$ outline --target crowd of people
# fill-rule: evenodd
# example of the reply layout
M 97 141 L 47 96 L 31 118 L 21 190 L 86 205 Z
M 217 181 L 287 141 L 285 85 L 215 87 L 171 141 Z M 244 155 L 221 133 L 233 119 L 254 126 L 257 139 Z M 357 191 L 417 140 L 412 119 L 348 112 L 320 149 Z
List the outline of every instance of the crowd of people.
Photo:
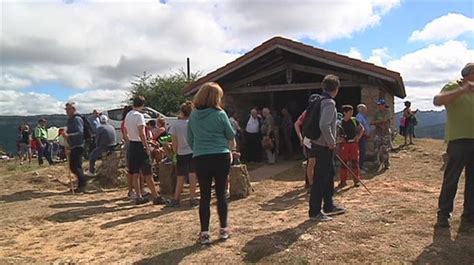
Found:
M 280 151 L 279 137 L 290 157 L 293 151 L 291 140 L 292 130 L 296 132 L 307 159 L 306 180 L 310 195 L 308 215 L 311 220 L 323 222 L 332 220 L 333 216 L 346 213 L 346 209 L 336 204 L 333 199 L 334 191 L 346 187 L 350 172 L 355 186 L 359 185 L 364 167 L 367 141 L 373 137 L 378 161 L 385 170 L 390 168 L 389 151 L 392 145 L 391 130 L 392 116 L 384 99 L 377 100 L 377 108 L 371 121 L 368 117 L 367 105 L 361 104 L 357 106 L 357 114 L 354 118 L 354 106 L 348 105 L 341 106 L 341 114 L 337 113 L 335 99 L 339 91 L 340 82 L 338 76 L 328 75 L 322 81 L 322 94 L 310 97 L 307 108 L 294 123 L 287 109 L 282 110 L 282 118 L 278 126 L 269 108 L 252 109 L 248 118 L 241 127 L 233 112 L 225 113 L 223 103 L 224 91 L 218 84 L 212 82 L 203 84 L 192 101 L 184 102 L 180 108 L 179 121 L 168 129 L 164 120 L 146 121 L 143 112 L 146 100 L 142 97 L 134 97 L 132 105 L 124 108 L 121 130 L 123 135 L 129 185 L 128 196 L 137 205 L 151 201 L 155 204 L 164 204 L 169 207 L 180 207 L 184 183 L 189 179 L 190 207 L 199 207 L 200 232 L 197 241 L 202 244 L 211 244 L 209 221 L 210 217 L 211 189 L 214 184 L 220 226 L 219 238 L 226 240 L 230 235 L 226 191 L 228 187 L 229 172 L 233 159 L 240 157 L 239 148 L 245 144 L 245 161 L 258 161 L 264 153 L 269 164 L 274 164 Z M 447 122 L 448 157 L 439 201 L 438 226 L 448 227 L 461 170 L 466 169 L 466 183 L 463 219 L 474 223 L 474 150 L 474 63 L 462 68 L 462 80 L 447 84 L 434 99 L 434 105 L 446 105 L 448 116 Z M 65 109 L 68 116 L 67 128 L 61 135 L 67 142 L 69 166 L 78 179 L 78 185 L 74 192 L 84 192 L 87 184 L 82 167 L 82 160 L 85 144 L 93 135 L 95 141 L 95 147 L 90 156 L 90 174 L 96 174 L 95 162 L 99 157 L 114 149 L 116 136 L 114 128 L 108 124 L 107 116 L 95 113 L 97 119 L 90 124 L 77 110 L 77 102 L 68 102 Z M 154 182 L 152 166 L 154 162 L 175 164 L 178 176 L 173 200 L 164 200 Z M 45 129 L 45 120 L 40 120 L 34 134 L 38 146 L 38 160 L 41 165 L 43 156 L 52 164 L 51 158 L 44 150 L 49 149 Z M 403 112 L 408 139 L 412 142 L 415 111 L 411 110 L 408 101 Z M 24 144 L 21 149 L 28 153 L 31 129 L 24 125 L 21 129 Z M 338 186 L 334 188 L 335 158 L 343 165 Z M 196 188 L 199 184 L 200 197 L 198 200 Z M 88 127 L 96 129 L 93 133 L 88 132 Z M 144 191 L 145 183 L 150 192 Z

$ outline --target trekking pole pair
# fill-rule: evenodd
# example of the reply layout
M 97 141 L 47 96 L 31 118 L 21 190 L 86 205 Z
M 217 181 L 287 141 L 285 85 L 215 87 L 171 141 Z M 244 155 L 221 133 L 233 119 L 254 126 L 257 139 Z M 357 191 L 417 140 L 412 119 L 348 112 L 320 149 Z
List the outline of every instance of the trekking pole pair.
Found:
M 354 179 L 357 179 L 361 184 L 369 193 L 370 194 L 372 194 L 365 184 L 360 180 L 354 172 L 342 159 L 337 153 L 336 156 L 337 158 L 345 168 L 347 168 L 349 172 L 350 172 Z

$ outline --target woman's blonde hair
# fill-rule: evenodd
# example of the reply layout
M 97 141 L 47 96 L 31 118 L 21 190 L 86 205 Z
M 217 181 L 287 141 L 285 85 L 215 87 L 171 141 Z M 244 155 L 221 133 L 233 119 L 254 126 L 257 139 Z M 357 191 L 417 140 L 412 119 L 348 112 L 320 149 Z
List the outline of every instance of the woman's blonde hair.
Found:
M 186 101 L 181 105 L 180 110 L 184 117 L 189 117 L 193 109 L 193 103 L 190 101 Z
M 199 109 L 212 108 L 219 109 L 223 109 L 223 104 L 222 100 L 224 95 L 223 89 L 217 83 L 213 82 L 207 82 L 201 86 L 199 90 L 195 96 L 193 102 L 196 108 Z

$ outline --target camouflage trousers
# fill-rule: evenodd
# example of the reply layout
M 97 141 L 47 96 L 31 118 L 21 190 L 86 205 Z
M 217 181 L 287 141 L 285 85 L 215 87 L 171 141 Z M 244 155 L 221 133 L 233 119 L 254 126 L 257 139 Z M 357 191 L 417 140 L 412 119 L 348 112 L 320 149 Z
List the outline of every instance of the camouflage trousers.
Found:
M 389 157 L 389 152 L 391 148 L 391 142 L 390 135 L 383 136 L 379 135 L 376 135 L 374 141 L 378 164 L 381 165 L 383 164 L 386 169 L 390 166 Z

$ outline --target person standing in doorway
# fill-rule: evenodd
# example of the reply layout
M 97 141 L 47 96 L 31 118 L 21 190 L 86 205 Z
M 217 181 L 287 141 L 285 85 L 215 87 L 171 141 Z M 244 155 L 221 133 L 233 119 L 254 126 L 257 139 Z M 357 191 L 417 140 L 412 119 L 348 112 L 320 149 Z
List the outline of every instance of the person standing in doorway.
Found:
M 439 198 L 439 203 L 437 225 L 441 227 L 449 227 L 449 221 L 453 208 L 454 199 L 456 195 L 459 179 L 463 169 L 465 171 L 464 208 L 463 207 L 462 221 L 474 224 L 474 63 L 469 63 L 461 70 L 462 79 L 446 84 L 438 95 L 434 97 L 433 101 L 435 106 L 445 106 L 447 112 L 446 137 L 448 142 L 447 153 L 447 163 L 444 172 L 443 181 Z
M 344 214 L 346 210 L 335 205 L 333 201 L 335 168 L 334 165 L 334 151 L 336 147 L 336 103 L 334 99 L 338 93 L 340 84 L 339 77 L 332 75 L 326 75 L 321 84 L 323 91 L 322 96 L 325 97 L 321 100 L 320 111 L 320 119 L 318 124 L 322 135 L 317 139 L 313 140 L 313 147 L 316 153 L 316 159 L 315 176 L 311 190 L 309 208 L 309 216 L 311 220 L 323 222 L 332 220 L 331 215 Z M 324 198 L 323 214 L 321 206 Z
M 246 148 L 245 157 L 248 162 L 260 162 L 261 152 L 262 154 L 261 147 L 261 142 L 260 144 L 261 139 L 260 128 L 262 123 L 262 119 L 258 116 L 258 112 L 256 108 L 251 110 L 249 118 L 246 124 L 245 131 L 245 150 Z
M 359 150 L 360 154 L 359 159 L 359 166 L 362 171 L 366 169 L 363 167 L 366 155 L 367 145 L 367 141 L 370 137 L 371 132 L 370 123 L 367 114 L 367 108 L 365 104 L 359 104 L 357 107 L 358 113 L 356 116 L 357 121 L 362 125 L 364 129 L 364 133 L 363 135 L 359 140 Z
M 275 164 L 276 156 L 275 133 L 274 134 L 275 129 L 274 120 L 272 115 L 271 114 L 270 109 L 266 108 L 262 109 L 262 114 L 264 118 L 261 129 L 261 134 L 263 135 L 263 139 L 262 141 L 267 157 L 267 161 L 269 165 Z

